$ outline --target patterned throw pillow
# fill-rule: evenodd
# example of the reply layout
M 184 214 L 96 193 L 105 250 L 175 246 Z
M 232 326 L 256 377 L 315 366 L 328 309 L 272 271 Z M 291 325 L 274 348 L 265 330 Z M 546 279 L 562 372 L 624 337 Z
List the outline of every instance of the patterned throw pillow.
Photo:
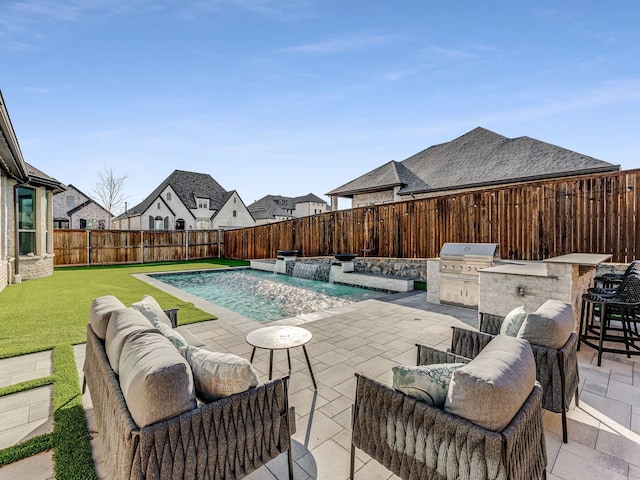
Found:
M 213 352 L 189 345 L 185 348 L 180 350 L 192 370 L 197 395 L 200 400 L 207 403 L 238 393 L 243 392 L 258 385 L 259 379 L 249 360 L 233 354 Z
M 404 366 L 400 365 L 392 368 L 393 374 L 393 388 L 401 392 L 437 407 L 443 408 L 452 374 L 456 370 L 464 365 L 463 363 L 449 363 L 447 364 L 436 364 L 420 366 Z
M 174 346 L 179 349 L 186 348 L 188 344 L 184 337 L 179 333 L 170 327 L 165 324 L 161 322 L 154 322 L 153 324 L 155 328 L 159 330 L 167 339 L 169 339 Z
M 522 324 L 527 317 L 527 313 L 523 305 L 516 308 L 507 314 L 502 323 L 500 330 L 500 334 L 515 337 L 517 336 Z

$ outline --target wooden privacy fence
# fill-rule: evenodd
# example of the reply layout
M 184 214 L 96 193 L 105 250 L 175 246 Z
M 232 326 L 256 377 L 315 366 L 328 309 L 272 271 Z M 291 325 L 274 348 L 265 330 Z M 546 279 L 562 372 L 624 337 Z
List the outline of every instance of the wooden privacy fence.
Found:
M 444 242 L 479 242 L 500 243 L 502 258 L 537 260 L 575 252 L 588 253 L 611 253 L 613 262 L 628 262 L 636 259 L 640 250 L 637 213 L 639 205 L 640 169 L 481 189 L 471 192 L 344 210 L 249 228 L 225 232 L 223 256 L 229 258 L 275 258 L 278 250 L 298 250 L 301 256 L 330 255 L 334 253 L 353 253 L 370 256 L 404 258 L 427 258 L 437 256 Z
M 107 230 L 84 230 L 56 229 L 54 233 L 55 266 L 70 265 L 100 265 L 134 263 L 146 263 L 219 257 L 224 239 L 222 233 L 216 230 L 194 231 L 129 231 Z

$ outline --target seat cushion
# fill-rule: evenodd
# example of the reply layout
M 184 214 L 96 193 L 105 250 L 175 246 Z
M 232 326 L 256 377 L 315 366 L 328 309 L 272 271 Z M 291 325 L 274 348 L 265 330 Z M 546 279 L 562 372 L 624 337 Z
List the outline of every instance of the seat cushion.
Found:
M 507 314 L 502 323 L 499 333 L 505 335 L 516 337 L 520 329 L 522 324 L 527 317 L 527 313 L 523 305 L 516 308 Z
M 121 353 L 128 336 L 137 332 L 144 331 L 155 330 L 152 324 L 138 311 L 130 307 L 114 311 L 108 324 L 105 339 L 105 347 L 108 359 L 111 366 L 115 373 L 119 375 L 119 366 Z
M 129 411 L 138 427 L 144 427 L 181 414 L 196 408 L 196 399 L 193 378 L 189 366 L 178 350 L 157 330 L 135 333 L 129 336 L 124 343 L 120 360 L 120 385 Z
M 415 398 L 435 406 L 442 408 L 445 402 L 452 374 L 456 370 L 464 365 L 463 363 L 449 363 L 445 364 L 436 364 L 417 366 L 406 366 L 400 365 L 392 368 L 393 374 L 393 388 Z
M 548 300 L 535 312 L 529 314 L 523 323 L 519 331 L 517 336 L 528 341 L 533 344 L 544 346 L 549 348 L 558 349 L 564 345 L 573 331 L 575 324 L 573 308 L 570 304 L 556 300 Z
M 477 425 L 495 431 L 502 431 L 511 421 L 531 393 L 536 380 L 536 367 L 531 347 L 527 341 L 504 335 L 498 335 L 470 362 L 453 372 L 445 402 L 444 409 Z
M 145 295 L 141 301 L 132 304 L 131 307 L 141 312 L 149 321 L 155 325 L 157 323 L 163 323 L 169 327 L 172 327 L 171 321 L 162 308 L 158 303 L 155 298 L 149 295 Z
M 107 295 L 94 299 L 90 308 L 89 321 L 94 332 L 100 339 L 104 340 L 106 335 L 107 325 L 113 311 L 125 308 L 125 305 L 113 295 Z
M 181 350 L 192 371 L 198 398 L 206 403 L 241 392 L 258 385 L 259 381 L 257 374 L 248 360 L 233 354 L 214 352 L 190 345 L 185 349 Z

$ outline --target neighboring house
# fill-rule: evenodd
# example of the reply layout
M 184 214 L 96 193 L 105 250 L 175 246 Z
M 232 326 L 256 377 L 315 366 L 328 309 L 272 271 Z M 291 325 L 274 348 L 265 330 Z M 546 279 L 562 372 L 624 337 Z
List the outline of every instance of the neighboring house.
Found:
M 329 211 L 331 207 L 323 200 L 314 194 L 310 193 L 304 196 L 294 197 L 288 197 L 272 195 L 268 195 L 256 201 L 247 207 L 256 221 L 257 226 L 258 225 L 323 213 Z
M 208 174 L 176 170 L 166 179 L 142 202 L 112 220 L 112 228 L 124 230 L 192 230 L 229 229 L 254 226 L 256 222 L 236 191 L 226 191 Z
M 107 229 L 111 228 L 111 220 L 112 216 L 110 212 L 71 184 L 69 184 L 66 191 L 54 194 L 53 203 L 54 228 L 70 229 Z
M 354 207 L 408 200 L 414 198 L 425 198 L 494 185 L 501 185 L 547 179 L 620 170 L 619 166 L 606 162 L 525 136 L 511 139 L 479 127 L 447 143 L 430 147 L 400 162 L 392 161 L 373 170 L 329 192 L 332 208 L 337 208 L 338 198 L 350 198 Z
M 0 91 L 0 291 L 11 283 L 18 283 L 22 280 L 45 277 L 53 274 L 53 194 L 64 190 L 64 185 L 24 161 L 3 97 Z

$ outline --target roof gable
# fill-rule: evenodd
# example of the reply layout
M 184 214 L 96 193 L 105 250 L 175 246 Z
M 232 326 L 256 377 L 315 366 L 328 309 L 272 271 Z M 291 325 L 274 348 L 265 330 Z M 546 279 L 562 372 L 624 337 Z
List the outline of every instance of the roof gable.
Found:
M 196 198 L 208 198 L 210 201 L 210 210 L 219 210 L 229 197 L 229 193 L 213 179 L 210 175 L 201 173 L 178 170 L 176 170 L 168 177 L 148 196 L 139 204 L 133 207 L 126 212 L 125 216 L 132 216 L 141 214 L 148 209 L 161 194 L 167 186 L 170 186 L 174 192 L 185 206 L 189 209 L 197 209 Z

